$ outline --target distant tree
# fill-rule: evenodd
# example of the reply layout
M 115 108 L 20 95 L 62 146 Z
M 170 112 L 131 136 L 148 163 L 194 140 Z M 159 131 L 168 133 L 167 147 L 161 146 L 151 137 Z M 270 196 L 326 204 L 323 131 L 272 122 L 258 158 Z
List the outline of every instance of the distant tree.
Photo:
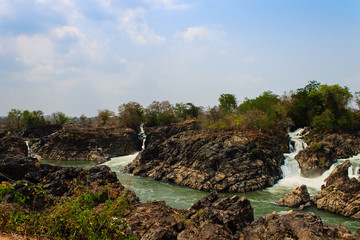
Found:
M 122 124 L 127 127 L 131 128 L 135 130 L 138 130 L 140 125 L 143 121 L 143 108 L 139 103 L 135 102 L 128 102 L 130 103 L 120 105 L 118 108 L 119 112 L 119 117 Z
M 201 111 L 201 109 L 200 107 L 196 107 L 194 104 L 190 103 L 185 103 L 187 104 L 181 103 L 176 103 L 174 108 L 175 114 L 178 119 L 185 120 L 188 118 L 197 118 L 199 115 Z
M 159 101 L 154 101 L 145 109 L 144 110 L 144 120 L 146 125 L 149 126 L 165 125 L 174 122 L 176 122 L 176 117 L 175 115 L 173 106 L 167 101 L 157 102 Z
M 237 101 L 235 95 L 231 94 L 221 94 L 218 100 L 219 100 L 219 109 L 224 111 L 227 113 L 233 113 L 234 111 L 237 107 Z
M 45 123 L 44 113 L 40 110 L 29 112 L 31 111 L 26 110 L 24 111 L 23 111 L 21 120 L 23 125 L 25 128 L 25 130 L 31 129 L 39 127 Z
M 107 109 L 103 109 L 105 110 L 99 110 L 98 113 L 98 119 L 101 120 L 103 125 L 105 125 L 107 121 L 111 118 L 115 116 L 115 113 L 114 112 Z
M 86 122 L 87 118 L 83 113 L 80 117 L 81 124 L 82 122 L 84 124 Z
M 52 114 L 54 119 L 56 123 L 62 125 L 66 123 L 68 120 L 69 122 L 69 117 L 68 117 L 62 112 L 56 112 Z
M 11 110 L 8 114 L 7 118 L 5 120 L 5 126 L 6 130 L 14 133 L 20 131 L 22 126 L 21 119 L 22 115 L 22 111 L 17 109 L 11 109 Z

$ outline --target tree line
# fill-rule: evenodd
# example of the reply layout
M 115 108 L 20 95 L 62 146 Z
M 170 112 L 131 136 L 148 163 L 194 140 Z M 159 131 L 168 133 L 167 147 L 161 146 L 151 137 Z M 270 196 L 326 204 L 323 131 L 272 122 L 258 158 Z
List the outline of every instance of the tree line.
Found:
M 10 132 L 14 132 L 36 128 L 49 124 L 65 125 L 69 120 L 85 124 L 92 121 L 101 126 L 111 125 L 132 128 L 138 130 L 141 124 L 148 126 L 161 126 L 176 122 L 180 122 L 191 119 L 197 120 L 202 127 L 210 130 L 233 129 L 243 129 L 272 130 L 291 126 L 295 128 L 309 126 L 319 131 L 328 132 L 337 132 L 356 131 L 360 130 L 360 92 L 351 93 L 348 88 L 337 85 L 323 85 L 316 81 L 311 81 L 304 87 L 280 96 L 275 94 L 270 91 L 266 91 L 254 99 L 245 98 L 239 105 L 235 95 L 231 94 L 220 94 L 218 105 L 206 108 L 189 103 L 177 103 L 173 105 L 168 101 L 154 101 L 146 108 L 136 102 L 130 102 L 122 104 L 118 107 L 118 113 L 106 109 L 98 111 L 98 117 L 89 120 L 84 114 L 78 119 L 71 119 L 61 112 L 54 112 L 51 118 L 45 118 L 42 111 L 33 111 L 12 109 L 5 120 L 5 129 Z M 355 103 L 357 109 L 349 107 L 351 103 Z

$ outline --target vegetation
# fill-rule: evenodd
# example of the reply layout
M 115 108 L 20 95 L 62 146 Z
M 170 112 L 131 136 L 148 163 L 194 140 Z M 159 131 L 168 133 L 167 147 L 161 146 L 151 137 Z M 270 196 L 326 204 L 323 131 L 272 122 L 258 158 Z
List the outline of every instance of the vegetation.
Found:
M 360 131 L 360 112 L 349 107 L 352 100 L 359 109 L 360 107 L 360 91 L 352 95 L 348 88 L 337 85 L 323 85 L 316 81 L 311 81 L 304 87 L 296 90 L 288 95 L 279 96 L 267 90 L 254 99 L 245 98 L 238 106 L 236 96 L 232 94 L 221 94 L 218 99 L 219 105 L 206 108 L 196 106 L 192 103 L 177 103 L 173 105 L 168 101 L 154 101 L 146 108 L 136 102 L 129 102 L 118 107 L 118 118 L 110 109 L 99 110 L 97 118 L 87 118 L 84 114 L 78 119 L 69 119 L 63 112 L 55 112 L 52 119 L 44 117 L 43 111 L 33 111 L 12 109 L 4 122 L 5 130 L 11 133 L 21 133 L 27 130 L 53 123 L 63 125 L 69 122 L 86 127 L 127 127 L 138 131 L 141 124 L 148 126 L 161 126 L 190 119 L 196 119 L 206 129 L 214 130 L 229 129 L 256 129 L 260 131 L 273 130 L 290 126 L 295 128 L 309 126 L 319 131 L 326 132 Z
M 91 188 L 82 186 L 76 186 L 72 196 L 63 198 L 59 200 L 51 199 L 50 204 L 46 208 L 40 211 L 33 210 L 28 202 L 29 198 L 15 191 L 12 185 L 7 182 L 3 182 L 0 186 L 0 228 L 1 232 L 15 233 L 38 238 L 55 239 L 137 239 L 125 234 L 126 224 L 123 218 L 124 211 L 129 207 L 126 196 L 122 194 L 108 185 L 103 187 L 95 186 Z M 35 201 L 37 196 L 43 197 L 44 192 L 40 191 L 41 187 L 37 186 L 38 191 L 34 191 Z M 14 196 L 11 203 L 2 201 L 2 198 L 11 194 Z M 99 204 L 100 199 L 105 194 L 107 199 L 104 203 Z

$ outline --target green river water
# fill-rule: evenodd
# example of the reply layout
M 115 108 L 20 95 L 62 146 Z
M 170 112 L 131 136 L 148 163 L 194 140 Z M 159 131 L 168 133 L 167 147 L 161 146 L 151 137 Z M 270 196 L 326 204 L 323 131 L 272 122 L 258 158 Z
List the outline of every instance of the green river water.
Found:
M 300 171 L 294 156 L 306 146 L 300 139 L 299 132 L 289 133 L 292 138 L 292 153 L 284 154 L 285 158 L 285 163 L 282 169 L 284 177 L 278 183 L 273 186 L 266 189 L 245 193 L 235 194 L 240 196 L 244 196 L 249 199 L 254 210 L 255 219 L 275 211 L 280 214 L 291 210 L 291 208 L 277 206 L 276 202 L 281 198 L 289 191 L 302 184 L 306 184 L 311 196 L 320 191 L 320 188 L 326 178 L 335 166 L 318 178 L 304 178 L 300 176 Z M 197 190 L 172 184 L 159 182 L 150 178 L 146 178 L 120 172 L 121 169 L 132 161 L 136 157 L 137 154 L 114 158 L 103 164 L 110 167 L 117 175 L 121 182 L 135 192 L 142 202 L 156 200 L 164 200 L 170 206 L 175 208 L 184 209 L 188 208 L 193 204 L 208 194 L 207 192 Z M 310 207 L 302 211 L 307 212 L 313 212 L 320 217 L 325 225 L 333 225 L 344 224 L 354 233 L 360 226 L 360 221 L 355 220 L 325 211 L 319 210 L 314 207 Z M 42 163 L 46 163 L 67 166 L 74 166 L 88 168 L 96 164 L 85 161 L 74 161 L 60 162 L 47 160 L 43 160 Z M 355 168 L 349 170 L 349 175 L 355 174 L 358 170 L 354 171 L 356 167 L 360 165 L 360 155 L 350 158 Z M 224 193 L 232 197 L 235 193 Z M 340 158 L 339 163 L 343 161 Z

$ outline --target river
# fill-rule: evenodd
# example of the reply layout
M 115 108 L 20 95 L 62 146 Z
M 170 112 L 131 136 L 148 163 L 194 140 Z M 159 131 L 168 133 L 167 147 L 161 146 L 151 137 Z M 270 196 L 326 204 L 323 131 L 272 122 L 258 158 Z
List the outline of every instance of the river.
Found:
M 310 195 L 312 196 L 319 192 L 322 184 L 324 184 L 324 180 L 331 172 L 336 165 L 344 161 L 344 159 L 340 159 L 330 169 L 320 176 L 316 178 L 305 178 L 300 176 L 300 170 L 297 162 L 294 158 L 298 152 L 302 150 L 306 147 L 306 143 L 301 139 L 303 131 L 303 129 L 299 129 L 289 134 L 290 138 L 290 146 L 291 152 L 284 154 L 285 160 L 282 167 L 283 177 L 278 183 L 273 186 L 266 189 L 245 193 L 236 194 L 240 196 L 244 196 L 249 199 L 254 210 L 255 219 L 274 211 L 280 214 L 291 210 L 291 208 L 277 206 L 276 202 L 281 198 L 284 197 L 287 192 L 303 184 L 307 185 Z M 119 180 L 126 186 L 135 192 L 141 201 L 164 200 L 171 207 L 183 209 L 189 208 L 193 204 L 208 194 L 208 192 L 201 191 L 173 184 L 163 183 L 150 178 L 146 178 L 120 172 L 120 170 L 132 161 L 136 157 L 138 153 L 126 156 L 113 158 L 104 164 L 108 166 L 117 173 Z M 360 221 L 355 220 L 325 211 L 316 209 L 315 206 L 302 210 L 306 212 L 313 212 L 322 218 L 324 224 L 333 225 L 344 224 L 354 233 L 360 226 Z M 351 158 L 350 157 L 353 167 L 349 169 L 349 176 L 354 177 L 358 177 L 358 172 L 360 164 L 360 154 Z M 90 167 L 95 165 L 88 162 L 66 162 L 42 161 L 45 163 L 54 163 L 69 166 Z M 225 193 L 229 196 L 232 196 L 236 193 Z

